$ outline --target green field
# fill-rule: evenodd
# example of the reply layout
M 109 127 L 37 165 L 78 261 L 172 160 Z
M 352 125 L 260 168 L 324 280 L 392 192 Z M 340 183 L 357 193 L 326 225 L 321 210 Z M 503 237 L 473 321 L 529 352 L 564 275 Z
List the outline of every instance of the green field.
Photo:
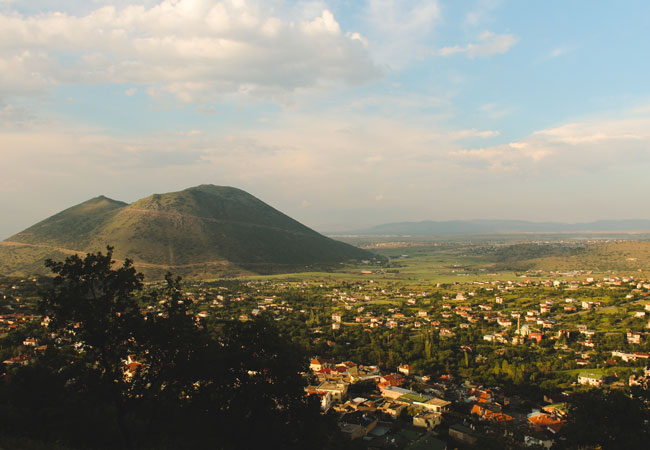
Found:
M 650 242 L 640 241 L 600 242 L 564 241 L 548 244 L 539 244 L 516 242 L 449 242 L 415 241 L 383 242 L 349 239 L 349 243 L 360 245 L 388 259 L 388 263 L 381 265 L 345 265 L 327 272 L 316 271 L 290 274 L 281 274 L 262 277 L 253 275 L 248 279 L 271 279 L 302 280 L 312 279 L 360 281 L 364 280 L 385 281 L 397 281 L 412 285 L 438 283 L 444 284 L 500 281 L 531 280 L 567 280 L 633 274 L 638 277 L 650 277 Z

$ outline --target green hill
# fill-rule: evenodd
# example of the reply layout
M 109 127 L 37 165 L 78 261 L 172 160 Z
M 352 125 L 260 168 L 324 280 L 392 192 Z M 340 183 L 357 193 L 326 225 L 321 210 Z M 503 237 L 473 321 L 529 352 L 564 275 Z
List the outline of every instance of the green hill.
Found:
M 635 240 L 634 241 L 595 242 L 553 243 L 539 244 L 533 243 L 517 244 L 499 247 L 495 251 L 484 253 L 485 260 L 492 262 L 497 270 L 516 270 L 520 271 L 529 270 L 562 271 L 589 270 L 599 272 L 611 270 L 629 272 L 647 272 L 650 268 L 650 241 Z
M 598 271 L 616 270 L 629 272 L 633 271 L 646 272 L 650 269 L 650 241 L 624 241 L 622 242 L 607 242 L 587 245 L 582 249 L 571 250 L 560 255 L 544 256 L 531 261 L 534 268 L 544 270 L 562 270 L 567 271 L 584 269 Z
M 137 267 L 150 277 L 160 277 L 168 270 L 188 277 L 202 277 L 302 270 L 306 267 L 320 267 L 355 259 L 371 259 L 373 254 L 321 235 L 245 192 L 237 188 L 203 185 L 178 192 L 153 195 L 129 204 L 102 197 L 95 198 L 61 212 L 9 238 L 0 244 L 0 273 L 17 275 L 44 271 L 38 269 L 46 257 L 59 258 L 67 254 L 103 250 L 108 244 L 115 247 L 115 258 L 133 258 Z

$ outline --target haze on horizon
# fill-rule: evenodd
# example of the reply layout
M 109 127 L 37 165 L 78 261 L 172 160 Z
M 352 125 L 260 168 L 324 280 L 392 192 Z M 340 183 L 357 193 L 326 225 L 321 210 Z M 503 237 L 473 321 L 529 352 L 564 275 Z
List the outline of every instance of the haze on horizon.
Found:
M 646 196 L 650 189 L 650 58 L 650 3 L 641 0 L 624 2 L 574 2 L 342 0 L 304 1 L 274 0 L 147 0 L 0 0 L 0 240 L 57 212 L 98 195 L 128 202 L 153 194 L 180 190 L 200 184 L 230 185 L 243 189 L 305 224 L 321 231 L 351 230 L 387 222 L 462 219 L 517 219 L 537 221 L 581 222 L 602 219 L 650 219 Z

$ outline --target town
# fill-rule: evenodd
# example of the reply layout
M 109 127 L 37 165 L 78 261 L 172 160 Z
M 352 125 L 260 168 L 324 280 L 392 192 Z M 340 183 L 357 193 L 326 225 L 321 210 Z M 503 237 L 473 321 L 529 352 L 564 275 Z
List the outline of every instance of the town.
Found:
M 250 321 L 263 316 L 275 321 L 283 337 L 299 345 L 311 359 L 305 362 L 306 395 L 318 397 L 323 414 L 334 416 L 344 436 L 363 448 L 377 449 L 394 448 L 464 448 L 500 438 L 506 429 L 527 447 L 551 448 L 567 419 L 567 401 L 574 393 L 592 389 L 629 391 L 633 386 L 647 385 L 650 375 L 647 367 L 650 356 L 650 280 L 631 276 L 598 276 L 580 273 L 572 277 L 544 278 L 525 275 L 514 280 L 471 281 L 438 283 L 410 283 L 379 278 L 380 269 L 363 270 L 353 281 L 329 278 L 303 279 L 230 280 L 185 282 L 183 296 L 192 302 L 196 323 L 215 328 L 224 320 Z M 1 353 L 5 373 L 15 365 L 25 365 L 46 348 L 38 339 L 46 334 L 48 319 L 35 313 L 37 286 L 48 283 L 46 277 L 20 280 L 5 280 L 0 286 L 0 333 L 4 338 Z M 137 370 L 137 354 L 124 359 L 125 374 L 133 377 Z M 157 305 L 146 305 L 147 310 L 156 311 Z

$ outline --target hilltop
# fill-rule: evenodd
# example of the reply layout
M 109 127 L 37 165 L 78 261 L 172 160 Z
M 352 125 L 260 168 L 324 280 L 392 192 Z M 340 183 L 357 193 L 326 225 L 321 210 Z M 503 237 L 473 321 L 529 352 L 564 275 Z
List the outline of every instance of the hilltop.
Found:
M 177 192 L 154 194 L 130 204 L 100 196 L 65 210 L 34 225 L 0 243 L 0 273 L 18 275 L 44 272 L 43 260 L 47 258 L 60 259 L 67 255 L 102 250 L 108 245 L 115 246 L 115 257 L 119 259 L 129 258 L 134 260 L 136 267 L 150 277 L 159 277 L 169 270 L 176 274 L 194 277 L 203 277 L 292 271 L 335 264 L 349 260 L 369 259 L 373 257 L 372 253 L 326 237 L 305 226 L 244 191 L 236 188 L 210 185 L 202 185 Z

